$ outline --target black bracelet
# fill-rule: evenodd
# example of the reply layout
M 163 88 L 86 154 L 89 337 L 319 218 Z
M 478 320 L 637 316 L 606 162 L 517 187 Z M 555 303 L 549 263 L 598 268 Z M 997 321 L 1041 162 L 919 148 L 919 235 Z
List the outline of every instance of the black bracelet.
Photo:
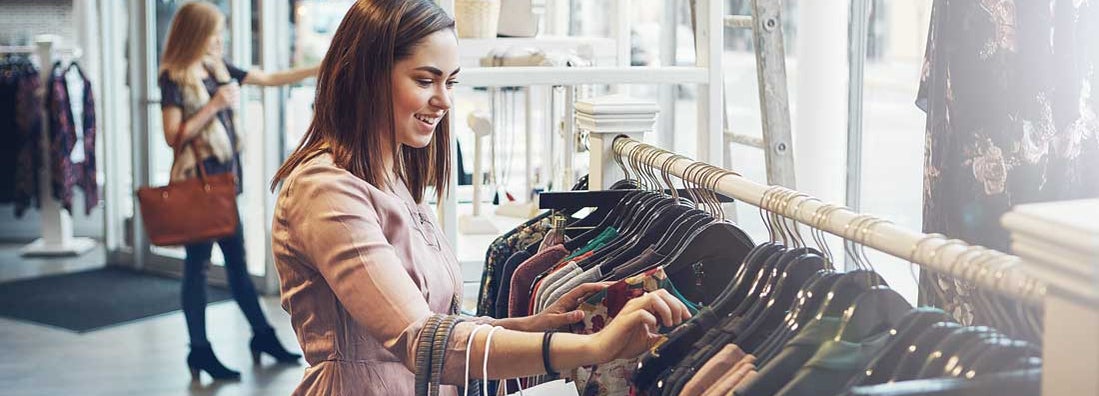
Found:
M 542 347 L 542 358 L 545 369 L 547 373 L 552 379 L 556 379 L 560 374 L 552 369 L 549 358 L 550 352 L 549 348 L 552 337 L 555 332 L 551 330 L 544 333 Z

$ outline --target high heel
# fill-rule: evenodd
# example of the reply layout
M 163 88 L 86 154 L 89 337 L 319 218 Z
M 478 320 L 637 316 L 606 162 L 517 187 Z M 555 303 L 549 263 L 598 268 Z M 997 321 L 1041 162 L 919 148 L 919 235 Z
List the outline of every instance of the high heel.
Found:
M 280 344 L 272 328 L 260 331 L 256 332 L 250 342 L 250 347 L 254 364 L 259 364 L 262 353 L 268 354 L 275 358 L 279 363 L 295 363 L 302 355 L 289 352 Z
M 205 371 L 215 380 L 238 380 L 240 377 L 240 373 L 227 368 L 218 361 L 209 344 L 204 345 L 192 345 L 191 350 L 187 358 L 187 364 L 190 370 L 191 376 L 193 381 L 199 381 L 201 371 Z

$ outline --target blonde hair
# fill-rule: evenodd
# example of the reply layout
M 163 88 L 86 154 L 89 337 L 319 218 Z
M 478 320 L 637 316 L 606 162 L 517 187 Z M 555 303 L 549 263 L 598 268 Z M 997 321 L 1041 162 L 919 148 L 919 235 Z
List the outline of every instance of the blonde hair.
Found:
M 178 83 L 190 82 L 195 77 L 190 74 L 190 69 L 195 63 L 203 60 L 206 55 L 209 40 L 224 23 L 224 16 L 216 7 L 209 3 L 202 1 L 193 1 L 185 4 L 179 8 L 172 20 L 161 60 L 160 73 L 167 72 L 169 78 Z

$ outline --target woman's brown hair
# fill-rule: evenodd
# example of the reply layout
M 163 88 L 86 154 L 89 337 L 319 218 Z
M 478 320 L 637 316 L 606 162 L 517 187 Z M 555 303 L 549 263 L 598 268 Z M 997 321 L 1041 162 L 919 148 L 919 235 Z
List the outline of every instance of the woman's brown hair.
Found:
M 298 166 L 325 150 L 329 151 L 335 164 L 376 187 L 382 186 L 388 173 L 381 165 L 382 150 L 390 150 L 398 178 L 404 181 L 417 202 L 422 202 L 425 189 L 430 185 L 435 187 L 437 198 L 441 198 L 447 188 L 450 174 L 449 117 L 444 117 L 437 125 L 431 142 L 424 149 L 398 145 L 393 116 L 393 90 L 391 84 L 391 74 L 396 63 L 411 56 L 415 48 L 428 36 L 436 32 L 454 27 L 454 21 L 432 0 L 359 0 L 352 6 L 336 31 L 318 72 L 314 117 L 300 144 L 279 169 L 271 184 L 272 192 Z
M 190 68 L 205 57 L 210 37 L 218 32 L 219 28 L 225 23 L 223 14 L 212 4 L 202 1 L 193 1 L 185 4 L 178 9 L 172 20 L 161 59 L 160 72 L 167 72 L 170 79 L 179 83 L 187 82 L 191 79 Z

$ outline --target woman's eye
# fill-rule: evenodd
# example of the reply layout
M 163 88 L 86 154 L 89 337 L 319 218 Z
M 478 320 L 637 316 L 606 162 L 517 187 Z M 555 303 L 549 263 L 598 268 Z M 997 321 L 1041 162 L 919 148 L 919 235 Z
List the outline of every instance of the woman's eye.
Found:
M 446 85 L 448 89 L 453 88 L 453 86 L 459 84 L 459 81 L 453 80 L 448 80 L 446 83 Z
M 416 83 L 422 87 L 426 87 L 430 86 L 433 82 L 434 81 L 430 80 L 418 79 Z

